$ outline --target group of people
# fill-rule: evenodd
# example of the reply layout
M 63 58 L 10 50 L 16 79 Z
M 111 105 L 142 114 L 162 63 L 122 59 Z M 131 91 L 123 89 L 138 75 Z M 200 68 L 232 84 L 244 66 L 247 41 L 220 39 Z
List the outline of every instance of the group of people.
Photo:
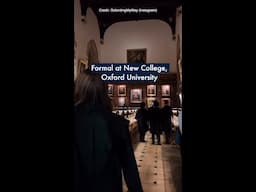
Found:
M 145 102 L 141 103 L 140 109 L 137 110 L 135 118 L 137 120 L 140 140 L 141 142 L 145 142 L 145 135 L 148 130 L 151 132 L 152 136 L 152 144 L 155 144 L 155 136 L 157 140 L 157 144 L 161 145 L 160 137 L 163 132 L 164 132 L 165 136 L 165 140 L 166 144 L 170 144 L 171 135 L 172 131 L 172 118 L 174 114 L 173 114 L 171 106 L 167 105 L 160 109 L 158 100 L 155 100 L 152 106 L 148 109 L 145 108 Z

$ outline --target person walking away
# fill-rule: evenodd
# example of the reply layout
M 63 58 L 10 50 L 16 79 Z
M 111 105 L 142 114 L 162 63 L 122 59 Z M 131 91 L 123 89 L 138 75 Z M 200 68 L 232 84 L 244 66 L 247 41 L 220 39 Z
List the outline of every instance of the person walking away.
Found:
M 129 121 L 119 115 L 112 113 L 112 108 L 111 101 L 107 94 L 107 85 L 101 80 L 100 76 L 89 72 L 79 74 L 75 87 L 74 132 L 74 192 L 123 192 L 122 176 L 122 172 L 129 191 L 130 192 L 143 192 L 143 191 L 131 141 L 129 130 Z
M 136 119 L 138 124 L 139 134 L 140 142 L 145 142 L 145 134 L 148 130 L 148 126 L 147 122 L 148 118 L 148 112 L 146 108 L 145 107 L 145 102 L 142 102 L 140 106 L 140 110 L 139 108 L 137 112 L 136 111 L 135 119 Z
M 150 129 L 152 136 L 152 144 L 155 144 L 155 135 L 157 138 L 157 144 L 160 145 L 161 145 L 160 138 L 161 132 L 162 134 L 161 119 L 161 111 L 159 107 L 159 102 L 156 100 L 155 100 L 152 107 L 149 110 L 149 115 Z
M 162 127 L 165 134 L 165 142 L 166 144 L 170 144 L 171 135 L 172 131 L 172 120 L 173 114 L 172 109 L 167 103 L 162 109 Z

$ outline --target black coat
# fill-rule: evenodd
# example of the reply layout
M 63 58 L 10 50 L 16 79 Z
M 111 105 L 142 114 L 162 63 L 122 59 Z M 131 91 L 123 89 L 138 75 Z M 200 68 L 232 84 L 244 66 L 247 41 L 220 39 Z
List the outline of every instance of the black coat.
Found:
M 137 120 L 138 124 L 138 126 L 140 133 L 148 131 L 148 123 L 147 125 L 148 117 L 148 111 L 144 108 L 140 108 L 136 113 L 135 119 Z
M 91 107 L 80 105 L 75 108 L 75 141 L 74 145 L 75 181 L 75 192 L 122 192 L 122 169 L 129 191 L 132 192 L 143 192 L 135 158 L 132 146 L 128 127 L 129 125 L 129 121 L 115 114 L 106 112 L 103 109 L 95 107 Z M 109 138 L 112 142 L 107 142 Z M 107 162 L 103 166 L 102 162 Z M 107 144 L 102 145 L 105 141 Z
M 172 128 L 171 125 L 171 120 L 173 115 L 172 108 L 169 106 L 165 106 L 163 107 L 161 113 L 162 111 L 161 119 L 162 117 L 162 127 L 164 132 L 170 133 Z
M 150 108 L 149 109 L 149 115 L 150 129 L 151 133 L 158 134 L 160 134 L 162 131 L 161 113 L 161 111 L 159 107 L 152 107 Z

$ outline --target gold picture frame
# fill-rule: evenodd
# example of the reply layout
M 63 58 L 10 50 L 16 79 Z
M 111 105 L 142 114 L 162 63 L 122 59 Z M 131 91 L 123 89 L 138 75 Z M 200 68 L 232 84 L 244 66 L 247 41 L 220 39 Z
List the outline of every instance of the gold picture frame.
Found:
M 85 72 L 86 69 L 88 69 L 88 58 L 87 57 L 84 59 L 79 59 L 78 62 L 77 71 L 77 75 L 78 75 Z
M 118 85 L 118 91 L 117 89 L 118 95 L 119 96 L 126 96 L 126 85 Z
M 156 91 L 156 85 L 147 85 L 147 96 L 151 96 L 149 97 L 153 96 L 156 96 L 157 92 Z
M 170 88 L 170 85 L 161 85 L 161 92 L 162 96 L 170 96 L 170 90 L 171 92 Z
M 147 57 L 146 59 L 147 49 L 145 48 L 141 49 L 128 49 L 127 52 L 127 63 L 146 63 L 146 61 Z
M 142 89 L 140 88 L 136 88 L 138 89 L 131 89 L 130 98 L 130 102 L 133 103 L 141 103 L 142 101 Z
M 126 102 L 126 97 L 118 97 L 118 106 L 121 107 L 125 106 Z
M 148 97 L 147 100 L 147 107 L 149 108 L 153 106 L 153 102 L 157 99 L 154 97 Z
M 161 107 L 164 107 L 166 105 L 171 106 L 171 99 L 169 98 L 162 98 L 161 101 Z
M 108 84 L 108 94 L 109 96 L 113 96 L 114 89 L 114 85 L 112 84 Z

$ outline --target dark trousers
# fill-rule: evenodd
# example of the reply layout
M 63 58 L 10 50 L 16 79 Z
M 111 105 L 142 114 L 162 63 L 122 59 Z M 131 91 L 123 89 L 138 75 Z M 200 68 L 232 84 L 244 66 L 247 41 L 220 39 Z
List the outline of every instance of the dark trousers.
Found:
M 170 131 L 165 131 L 165 140 L 166 144 L 169 144 L 170 143 L 171 133 Z
M 139 137 L 140 141 L 143 141 L 141 142 L 145 141 L 145 131 L 139 131 Z
M 143 142 L 145 141 L 145 136 L 147 129 L 147 123 L 143 121 L 138 121 L 139 136 L 140 141 Z

